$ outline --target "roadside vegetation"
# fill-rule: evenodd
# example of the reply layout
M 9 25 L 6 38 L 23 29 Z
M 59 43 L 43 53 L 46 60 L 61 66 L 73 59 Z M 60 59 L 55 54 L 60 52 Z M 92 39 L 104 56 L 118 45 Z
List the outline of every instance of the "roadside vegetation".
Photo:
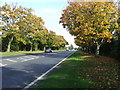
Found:
M 60 65 L 57 68 L 54 72 L 50 75 L 41 83 L 34 89 L 32 90 L 39 90 L 41 88 L 119 88 L 120 86 L 120 82 L 119 78 L 120 72 L 119 70 L 120 64 L 117 60 L 110 58 L 102 56 L 101 56 L 98 58 L 94 57 L 94 55 L 90 55 L 90 54 L 78 51 L 77 51 Z
M 40 53 L 44 51 L 18 51 L 16 52 L 0 52 L 1 54 L 1 56 L 5 56 L 18 55 L 22 55 L 35 53 Z
M 31 8 L 27 8 L 20 6 L 18 6 L 14 4 L 10 5 L 6 3 L 4 5 L 0 7 L 1 12 L 0 15 L 1 18 L 0 23 L 0 29 L 2 34 L 0 36 L 1 37 L 0 40 L 2 43 L 2 49 L 0 51 L 4 52 L 19 51 L 33 51 L 44 50 L 48 47 L 53 49 L 54 50 L 59 50 L 61 48 L 65 48 L 65 45 L 69 43 L 64 39 L 64 37 L 60 35 L 56 35 L 56 33 L 52 31 L 47 29 L 44 25 L 45 22 L 43 21 L 42 17 L 39 17 L 33 14 L 33 11 L 35 11 Z
M 18 55 L 24 55 L 29 54 L 38 53 L 45 52 L 43 51 L 15 51 L 17 52 L 14 51 L 12 52 L 0 52 L 0 56 L 5 56 Z M 62 50 L 52 50 L 53 52 L 64 51 L 66 50 L 64 49 L 60 49 Z
M 62 27 L 66 28 L 71 35 L 75 36 L 75 44 L 78 45 L 80 50 L 85 52 L 79 52 L 81 51 L 76 52 L 61 64 L 51 75 L 46 78 L 44 82 L 39 85 L 36 89 L 43 88 L 120 88 L 120 69 L 119 71 L 120 65 L 120 16 L 119 12 L 120 7 L 118 6 L 120 2 L 117 4 L 113 2 L 105 2 L 104 0 L 100 2 L 82 2 L 85 1 L 79 2 L 75 2 L 78 0 L 72 0 L 72 2 L 68 2 L 68 6 L 62 12 L 61 18 L 60 19 L 60 23 L 64 26 Z M 2 41 L 2 49 L 1 51 L 3 56 L 8 55 L 19 55 L 31 53 L 36 53 L 41 52 L 46 49 L 45 48 L 49 47 L 53 49 L 54 50 L 66 49 L 65 47 L 68 43 L 64 38 L 63 36 L 59 35 L 52 31 L 47 29 L 44 25 L 45 22 L 43 21 L 42 17 L 39 17 L 33 14 L 33 10 L 30 8 L 25 8 L 21 6 L 19 6 L 6 4 L 0 7 L 1 12 L 0 13 L 1 18 L 0 23 L 2 35 L 0 35 L 0 41 Z M 72 44 L 69 49 L 73 48 Z M 12 51 L 17 51 L 15 52 L 11 52 Z M 24 52 L 19 52 L 19 51 L 23 51 Z M 108 57 L 105 56 L 110 56 Z
M 119 3 L 120 5 L 120 1 L 116 2 L 118 3 L 112 2 L 105 2 L 105 0 L 101 0 L 101 2 L 96 2 L 94 1 L 88 2 L 88 0 L 72 0 L 72 2 L 70 1 L 68 2 L 68 6 L 64 9 L 61 15 L 60 22 L 63 26 L 63 27 L 67 29 L 71 35 L 75 36 L 75 43 L 83 50 L 89 52 L 87 53 L 92 53 L 96 54 L 97 57 L 99 57 L 99 55 L 104 55 L 112 57 L 119 59 L 120 57 L 120 10 L 119 10 L 120 8 Z

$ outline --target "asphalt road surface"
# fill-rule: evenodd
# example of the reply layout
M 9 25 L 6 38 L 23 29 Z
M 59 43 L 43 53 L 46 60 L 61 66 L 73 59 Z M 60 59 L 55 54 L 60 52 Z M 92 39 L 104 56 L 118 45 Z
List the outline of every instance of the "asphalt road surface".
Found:
M 22 55 L 12 56 L 8 56 L 2 57 L 2 62 L 0 62 L 0 73 L 2 73 L 2 88 L 23 88 L 34 80 L 41 75 L 51 68 L 56 64 L 62 60 L 66 57 L 76 51 L 59 51 L 61 52 L 45 53 L 40 53 L 34 54 Z

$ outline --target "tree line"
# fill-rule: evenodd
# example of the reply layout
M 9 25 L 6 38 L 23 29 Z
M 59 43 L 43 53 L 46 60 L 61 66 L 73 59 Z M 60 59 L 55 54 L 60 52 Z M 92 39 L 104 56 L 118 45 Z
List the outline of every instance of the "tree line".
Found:
M 75 42 L 78 46 L 82 48 L 82 50 L 86 51 L 90 53 L 96 53 L 94 54 L 98 57 L 101 54 L 114 56 L 118 58 L 120 53 L 120 29 L 119 27 L 120 23 L 120 19 L 118 7 L 115 2 L 86 2 L 76 2 L 76 0 L 71 1 L 73 2 L 68 2 L 69 6 L 68 4 L 67 8 L 63 10 L 62 16 L 60 19 L 60 23 L 62 23 L 63 27 L 67 29 L 71 35 L 75 36 Z
M 31 8 L 27 8 L 20 6 L 14 5 L 10 5 L 6 3 L 4 5 L 0 7 L 0 28 L 2 33 L 1 37 L 3 38 L 0 38 L 2 42 L 2 51 L 8 51 L 6 52 L 15 51 L 28 51 L 39 50 L 43 50 L 47 47 L 55 49 L 65 48 L 65 45 L 69 43 L 64 39 L 64 37 L 60 35 L 56 35 L 56 33 L 52 31 L 47 30 L 47 29 L 44 25 L 45 22 L 41 19 L 43 18 L 37 16 L 32 13 L 33 11 L 33 9 Z

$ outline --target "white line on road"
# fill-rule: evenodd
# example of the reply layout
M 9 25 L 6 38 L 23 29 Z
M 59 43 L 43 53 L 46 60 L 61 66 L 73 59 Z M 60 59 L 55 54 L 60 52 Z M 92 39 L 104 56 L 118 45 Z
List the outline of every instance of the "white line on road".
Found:
M 18 57 L 20 58 L 16 58 L 19 59 L 25 59 L 22 57 Z
M 5 59 L 5 60 L 13 62 L 18 62 L 10 59 L 9 59 Z
M 30 58 L 33 59 L 37 59 L 35 58 Z
M 26 59 L 21 61 L 22 62 L 28 61 L 33 59 Z
M 61 61 L 55 65 L 50 69 L 44 73 L 32 82 L 23 88 L 22 90 L 26 90 L 32 86 L 38 81 L 40 80 L 51 71 L 59 65 L 70 56 L 74 53 L 76 52 L 74 52 L 68 56 Z
M 4 64 L 0 63 L 0 67 L 6 66 L 8 64 Z
M 29 58 L 31 59 L 26 59 L 20 62 L 23 62 L 35 59 L 37 58 Z

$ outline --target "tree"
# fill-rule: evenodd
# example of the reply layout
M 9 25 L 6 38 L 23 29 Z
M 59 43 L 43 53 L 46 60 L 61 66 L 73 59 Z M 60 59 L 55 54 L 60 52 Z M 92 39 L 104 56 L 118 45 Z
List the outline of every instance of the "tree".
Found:
M 119 26 L 120 24 L 120 1 L 118 1 L 118 20 L 117 21 Z M 120 26 L 119 29 L 120 31 Z
M 20 48 L 23 50 L 28 50 L 32 51 L 34 50 L 38 50 L 38 47 L 43 47 L 44 45 L 44 50 L 47 47 L 56 47 L 56 46 L 60 47 L 65 45 L 66 43 L 66 42 L 62 36 L 60 36 L 56 35 L 56 33 L 52 31 L 48 31 L 44 26 L 44 22 L 41 17 L 35 16 L 37 15 L 32 14 L 33 9 L 29 8 L 25 8 L 21 6 L 11 5 L 6 4 L 0 7 L 0 25 L 4 26 L 2 27 L 0 27 L 1 30 L 2 28 L 2 32 L 5 32 L 2 34 L 2 38 L 0 38 L 4 43 L 2 43 L 3 51 L 11 52 L 10 51 L 12 46 L 13 51 L 14 50 L 20 50 Z M 23 45 L 25 48 L 21 48 Z M 19 45 L 20 44 L 22 45 Z
M 1 13 L 0 11 L 0 16 L 1 20 L 5 23 L 4 27 L 2 29 L 4 32 L 5 33 L 1 36 L 7 38 L 9 40 L 8 43 L 7 48 L 7 52 L 10 52 L 10 48 L 13 41 L 15 39 L 20 42 L 21 42 L 26 45 L 26 44 L 30 44 L 30 51 L 32 51 L 34 42 L 38 39 L 36 38 L 37 36 L 41 31 L 44 27 L 43 25 L 44 23 L 41 17 L 37 17 L 37 16 L 32 14 L 32 11 L 34 11 L 30 8 L 28 9 L 21 6 L 17 7 L 16 5 L 11 5 L 13 6 L 7 4 L 3 5 L 1 8 L 0 6 Z
M 19 26 L 23 32 L 22 33 L 21 39 L 22 38 L 24 38 L 24 42 L 25 40 L 24 44 L 27 44 L 25 43 L 30 44 L 30 51 L 34 50 L 33 49 L 34 43 L 35 43 L 40 40 L 41 36 L 40 36 L 43 29 L 44 29 L 43 25 L 44 23 L 41 17 L 36 17 L 38 16 L 31 14 L 33 13 L 27 13 L 25 17 L 25 19 L 21 19 L 19 23 Z M 19 39 L 21 40 L 20 37 Z
M 22 32 L 23 32 L 19 27 L 18 23 L 22 17 L 22 19 L 24 19 L 24 15 L 32 9 L 27 9 L 20 6 L 18 7 L 15 5 L 11 6 L 7 4 L 6 4 L 1 7 L 0 8 L 1 12 L 0 13 L 0 17 L 1 19 L 5 24 L 2 30 L 4 31 L 4 34 L 2 34 L 2 37 L 7 37 L 9 41 L 7 47 L 7 52 L 11 52 L 10 51 L 11 44 L 14 38 L 19 38 L 19 35 L 20 37 Z M 22 39 L 21 37 L 21 41 L 25 41 Z
M 39 35 L 38 36 L 39 41 L 40 41 L 43 46 L 44 49 L 42 50 L 45 50 L 47 46 L 47 39 L 49 38 L 49 34 L 48 30 L 44 27 L 43 31 L 42 29 Z M 40 39 L 40 37 L 41 37 L 41 38 Z
M 72 44 L 69 46 L 69 50 L 73 50 L 74 48 Z
M 64 37 L 60 35 L 56 35 L 55 38 L 54 48 L 55 47 L 59 47 L 57 48 L 64 47 L 66 46 L 64 45 L 68 45 L 68 43 L 64 38 Z
M 60 23 L 62 23 L 64 28 L 66 28 L 69 32 L 71 34 L 75 36 L 76 44 L 80 46 L 83 45 L 85 46 L 94 45 L 96 46 L 96 56 L 100 56 L 99 55 L 100 46 L 104 43 L 107 42 L 111 42 L 111 39 L 114 38 L 113 31 L 117 31 L 118 29 L 118 25 L 117 21 L 118 15 L 117 17 L 116 7 L 114 3 L 112 2 L 69 2 L 69 6 L 64 10 L 63 9 L 62 17 L 60 19 Z

